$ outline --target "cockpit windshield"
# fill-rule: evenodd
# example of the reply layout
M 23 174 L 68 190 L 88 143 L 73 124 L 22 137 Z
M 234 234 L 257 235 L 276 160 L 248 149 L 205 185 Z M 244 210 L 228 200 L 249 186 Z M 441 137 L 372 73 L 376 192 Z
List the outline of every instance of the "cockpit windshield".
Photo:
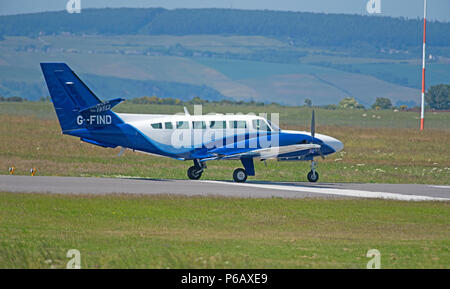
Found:
M 267 121 L 272 129 L 272 131 L 279 131 L 281 130 L 279 126 L 273 122 L 271 122 L 271 121 L 267 119 Z

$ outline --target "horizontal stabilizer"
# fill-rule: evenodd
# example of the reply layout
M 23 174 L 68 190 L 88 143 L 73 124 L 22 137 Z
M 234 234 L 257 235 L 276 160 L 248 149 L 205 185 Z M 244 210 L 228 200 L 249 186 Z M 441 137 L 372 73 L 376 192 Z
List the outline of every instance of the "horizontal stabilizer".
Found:
M 80 140 L 84 141 L 84 142 L 99 146 L 107 148 L 114 148 L 118 146 L 116 145 L 107 144 L 103 143 L 88 139 L 84 138 L 80 138 Z
M 80 110 L 80 114 L 85 118 L 87 118 L 91 115 L 97 115 L 99 114 L 110 110 L 117 105 L 125 100 L 126 99 L 121 98 L 117 98 L 108 101 L 102 102 L 97 104 Z

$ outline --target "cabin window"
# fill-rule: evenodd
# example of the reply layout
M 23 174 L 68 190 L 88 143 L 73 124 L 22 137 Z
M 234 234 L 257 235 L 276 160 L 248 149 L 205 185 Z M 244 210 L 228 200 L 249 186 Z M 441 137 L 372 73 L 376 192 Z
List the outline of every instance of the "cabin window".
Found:
M 213 129 L 226 129 L 226 121 L 211 121 L 210 124 L 210 128 Z
M 171 122 L 165 122 L 165 129 L 173 129 L 173 126 Z
M 270 127 L 268 126 L 267 122 L 261 119 L 257 119 L 252 121 L 253 128 L 260 131 L 271 131 Z
M 206 123 L 203 121 L 195 121 L 191 122 L 193 123 L 193 129 L 206 129 Z
M 176 128 L 179 129 L 189 129 L 189 122 L 185 121 L 179 121 L 177 122 L 176 123 Z
M 156 129 L 162 129 L 162 123 L 154 123 L 150 125 L 153 127 L 151 128 Z
M 229 124 L 230 124 L 230 128 L 237 129 L 243 129 L 247 128 L 247 124 L 246 121 L 230 121 Z

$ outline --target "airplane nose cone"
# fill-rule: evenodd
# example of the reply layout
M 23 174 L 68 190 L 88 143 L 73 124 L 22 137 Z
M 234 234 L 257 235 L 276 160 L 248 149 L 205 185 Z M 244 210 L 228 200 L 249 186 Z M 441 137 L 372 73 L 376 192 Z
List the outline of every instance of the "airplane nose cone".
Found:
M 343 150 L 344 146 L 342 142 L 336 139 L 332 140 L 334 141 L 330 141 L 326 143 L 333 148 L 336 152 L 338 152 L 342 150 Z
M 334 138 L 329 136 L 324 135 L 320 135 L 319 139 L 323 141 L 326 145 L 330 146 L 335 152 L 337 152 L 341 151 L 344 147 L 343 143 L 337 139 Z

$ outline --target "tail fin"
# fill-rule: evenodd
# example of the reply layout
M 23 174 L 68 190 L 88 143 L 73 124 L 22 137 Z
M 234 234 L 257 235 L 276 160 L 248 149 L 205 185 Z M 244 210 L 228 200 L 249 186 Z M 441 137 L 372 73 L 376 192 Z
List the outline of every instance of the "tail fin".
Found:
M 105 122 L 101 122 L 101 118 L 84 119 L 86 110 L 96 107 L 108 107 L 108 109 L 101 112 L 96 116 L 105 115 L 110 115 L 108 119 L 109 120 L 118 118 L 108 110 L 113 106 L 104 106 L 100 100 L 80 79 L 65 63 L 41 63 L 41 68 L 45 78 L 49 92 L 53 102 L 54 107 L 63 132 L 86 127 L 103 125 L 107 124 L 111 124 L 111 121 Z M 120 101 L 116 100 L 116 104 L 123 100 L 121 98 Z M 100 123 L 96 122 L 100 119 Z

